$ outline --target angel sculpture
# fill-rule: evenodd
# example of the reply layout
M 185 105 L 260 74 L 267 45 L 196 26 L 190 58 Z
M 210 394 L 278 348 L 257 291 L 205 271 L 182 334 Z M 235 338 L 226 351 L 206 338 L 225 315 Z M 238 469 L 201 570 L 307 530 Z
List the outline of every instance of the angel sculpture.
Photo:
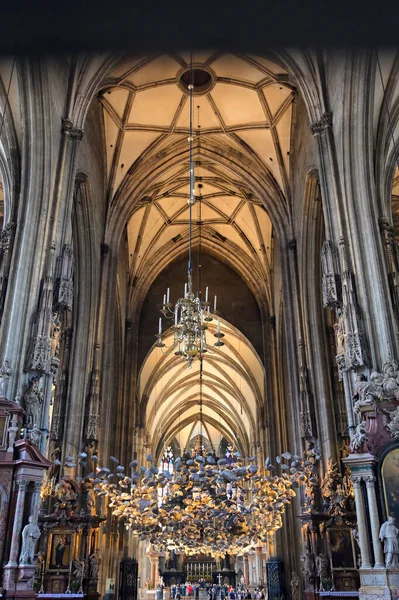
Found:
M 85 560 L 74 560 L 73 563 L 74 570 L 73 573 L 75 579 L 79 580 L 83 579 L 85 571 Z
M 365 419 L 357 425 L 352 441 L 351 445 L 352 451 L 359 451 L 364 443 L 367 441 L 367 424 Z

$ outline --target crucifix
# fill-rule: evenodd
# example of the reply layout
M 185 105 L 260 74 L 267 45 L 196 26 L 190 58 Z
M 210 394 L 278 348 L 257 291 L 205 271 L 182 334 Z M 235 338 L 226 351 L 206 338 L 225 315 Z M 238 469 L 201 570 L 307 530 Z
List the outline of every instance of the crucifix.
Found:
M 220 573 L 217 577 L 219 585 L 220 587 L 221 583 L 222 577 Z

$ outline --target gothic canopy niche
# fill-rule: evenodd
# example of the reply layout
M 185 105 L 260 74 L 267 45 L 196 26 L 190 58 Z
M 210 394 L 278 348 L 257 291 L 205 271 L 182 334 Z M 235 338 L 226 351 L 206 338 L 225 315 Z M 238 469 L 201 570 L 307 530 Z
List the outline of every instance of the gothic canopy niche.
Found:
M 194 84 L 194 124 L 195 194 L 202 197 L 202 215 L 194 209 L 194 244 L 198 239 L 201 219 L 201 239 L 211 252 L 217 250 L 230 260 L 230 266 L 247 272 L 245 279 L 257 298 L 270 301 L 270 271 L 272 227 L 261 192 L 262 185 L 274 202 L 281 219 L 289 193 L 291 126 L 294 93 L 288 74 L 272 60 L 255 56 L 226 54 L 218 52 L 193 52 Z M 189 161 L 188 151 L 189 115 L 188 93 L 190 53 L 129 58 L 110 74 L 100 97 L 104 110 L 107 150 L 108 194 L 114 211 L 126 203 L 130 205 L 128 229 L 131 280 L 138 283 L 133 292 L 140 305 L 150 285 L 162 268 L 187 247 L 188 217 L 187 209 Z M 229 162 L 233 155 L 245 167 L 247 176 L 238 173 Z M 263 184 L 254 188 L 256 178 Z

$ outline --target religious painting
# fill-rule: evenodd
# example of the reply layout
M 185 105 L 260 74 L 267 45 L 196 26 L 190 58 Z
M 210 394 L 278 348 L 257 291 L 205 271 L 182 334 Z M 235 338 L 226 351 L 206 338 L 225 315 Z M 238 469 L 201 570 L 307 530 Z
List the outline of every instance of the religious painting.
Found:
M 329 529 L 327 533 L 331 560 L 333 569 L 352 569 L 356 568 L 355 555 L 352 536 L 350 528 L 344 528 L 340 529 Z
M 399 528 L 399 448 L 396 448 L 388 453 L 383 462 L 381 470 L 387 516 L 393 516 L 395 520 L 395 526 Z
M 72 556 L 72 534 L 64 533 L 52 533 L 51 546 L 49 569 L 58 571 L 63 570 L 67 570 L 69 569 Z

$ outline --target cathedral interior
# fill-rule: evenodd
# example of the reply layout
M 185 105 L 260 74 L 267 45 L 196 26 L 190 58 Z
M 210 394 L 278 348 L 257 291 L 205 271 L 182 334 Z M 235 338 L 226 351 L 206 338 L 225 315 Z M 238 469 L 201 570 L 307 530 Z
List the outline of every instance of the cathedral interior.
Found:
M 200 600 L 207 599 L 206 585 L 265 590 L 267 599 L 359 598 L 363 600 L 394 600 L 399 591 L 399 53 L 395 51 L 280 49 L 257 55 L 208 49 L 135 54 L 119 52 L 4 58 L 0 61 L 0 575 L 2 599 L 69 598 L 140 600 L 170 600 L 172 586 L 193 584 Z

